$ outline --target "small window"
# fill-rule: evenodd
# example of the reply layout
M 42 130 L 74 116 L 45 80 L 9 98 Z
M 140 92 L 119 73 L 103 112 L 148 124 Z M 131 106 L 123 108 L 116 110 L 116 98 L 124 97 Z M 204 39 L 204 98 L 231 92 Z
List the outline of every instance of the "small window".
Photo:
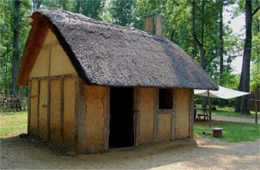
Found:
M 173 94 L 172 89 L 159 89 L 159 109 L 172 109 L 173 107 Z

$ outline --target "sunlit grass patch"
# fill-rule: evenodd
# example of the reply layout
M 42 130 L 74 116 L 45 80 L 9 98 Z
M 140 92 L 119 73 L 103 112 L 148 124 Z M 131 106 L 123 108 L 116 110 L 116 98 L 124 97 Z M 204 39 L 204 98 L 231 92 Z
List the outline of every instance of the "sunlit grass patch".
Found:
M 203 135 L 203 132 L 208 132 L 212 133 L 212 128 L 217 127 L 219 127 L 223 128 L 223 137 L 219 138 L 221 139 L 230 142 L 252 141 L 254 141 L 260 138 L 260 125 L 258 124 L 247 123 L 227 122 L 216 121 L 212 121 L 211 128 L 209 122 L 195 122 L 194 125 L 194 134 L 197 135 Z
M 24 112 L 4 112 L 6 113 L 0 112 L 0 137 L 6 137 L 20 134 L 21 133 L 26 133 L 27 129 L 27 112 L 23 111 Z

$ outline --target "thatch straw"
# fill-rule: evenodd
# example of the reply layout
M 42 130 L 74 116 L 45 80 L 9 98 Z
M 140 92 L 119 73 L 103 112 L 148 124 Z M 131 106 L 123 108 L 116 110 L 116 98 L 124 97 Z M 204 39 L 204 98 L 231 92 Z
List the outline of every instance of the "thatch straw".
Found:
M 60 10 L 52 11 L 44 10 L 35 12 L 31 18 L 35 19 L 39 16 L 44 17 L 46 22 L 51 26 L 59 41 L 68 55 L 72 63 L 80 76 L 86 83 L 109 86 L 141 86 L 145 87 L 180 88 L 213 89 L 218 89 L 217 85 L 201 67 L 177 45 L 167 39 L 152 35 L 143 31 L 109 24 L 92 19 L 82 15 Z

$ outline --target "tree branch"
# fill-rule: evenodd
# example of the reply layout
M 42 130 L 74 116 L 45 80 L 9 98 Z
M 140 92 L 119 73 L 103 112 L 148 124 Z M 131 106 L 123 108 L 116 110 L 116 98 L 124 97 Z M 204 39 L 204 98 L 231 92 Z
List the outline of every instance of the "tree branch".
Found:
M 252 17 L 259 11 L 260 7 L 260 6 L 256 8 L 252 13 Z
M 192 35 L 194 40 L 199 47 L 203 46 L 202 45 L 202 44 L 198 39 L 196 32 L 195 23 L 195 0 L 190 1 L 192 2 Z

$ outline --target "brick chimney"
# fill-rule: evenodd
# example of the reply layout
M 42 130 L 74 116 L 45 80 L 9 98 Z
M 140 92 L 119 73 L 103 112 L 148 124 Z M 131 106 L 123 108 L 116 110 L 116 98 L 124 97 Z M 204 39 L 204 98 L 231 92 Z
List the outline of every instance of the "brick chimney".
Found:
M 152 34 L 154 34 L 158 36 L 162 37 L 162 31 L 163 33 L 162 26 L 162 16 L 158 14 L 152 14 L 154 15 L 146 16 L 145 19 L 145 26 L 144 30 Z

